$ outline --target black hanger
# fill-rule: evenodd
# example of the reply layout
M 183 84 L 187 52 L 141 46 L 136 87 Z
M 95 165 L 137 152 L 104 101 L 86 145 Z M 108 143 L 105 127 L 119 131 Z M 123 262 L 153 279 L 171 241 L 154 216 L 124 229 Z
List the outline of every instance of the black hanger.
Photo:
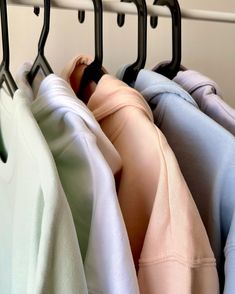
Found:
M 138 52 L 137 59 L 134 63 L 127 67 L 124 73 L 122 80 L 128 84 L 130 84 L 134 81 L 136 80 L 139 71 L 143 68 L 144 68 L 146 60 L 147 38 L 147 8 L 145 0 L 121 0 L 121 2 L 134 2 L 137 8 L 138 14 Z M 118 19 L 117 17 L 118 25 L 123 27 L 125 15 L 123 14 L 118 14 Z
M 86 86 L 87 86 L 90 81 L 94 81 L 95 83 L 99 83 L 98 82 L 104 73 L 102 69 L 103 57 L 103 10 L 102 1 L 100 0 L 93 0 L 94 10 L 94 14 L 95 36 L 95 57 L 93 62 L 85 68 L 81 81 L 79 92 L 77 96 L 82 99 L 82 94 Z
M 44 21 L 38 45 L 38 54 L 29 73 L 28 74 L 28 80 L 31 85 L 33 81 L 39 70 L 40 68 L 46 76 L 52 73 L 54 73 L 53 72 L 49 64 L 44 55 L 44 50 L 46 41 L 48 36 L 50 24 L 50 9 L 51 5 L 50 4 L 50 0 L 44 0 Z
M 1 18 L 2 38 L 3 55 L 3 59 L 0 66 L 0 87 L 5 80 L 9 93 L 13 98 L 14 93 L 17 89 L 17 88 L 16 84 L 10 72 L 9 67 L 9 44 L 8 29 L 7 8 L 6 0 L 1 0 L 0 2 Z
M 79 10 L 78 13 L 78 19 L 81 24 L 84 23 L 85 19 L 85 11 L 83 10 Z
M 161 74 L 162 74 L 170 79 L 173 79 L 176 75 L 180 69 L 181 59 L 181 12 L 179 4 L 177 0 L 155 0 L 153 4 L 156 5 L 166 6 L 170 9 L 172 20 L 172 60 L 168 63 L 164 63 L 154 68 L 153 71 L 157 72 Z M 153 15 L 150 19 L 151 25 L 154 29 L 157 25 L 158 21 L 158 17 L 153 17 Z

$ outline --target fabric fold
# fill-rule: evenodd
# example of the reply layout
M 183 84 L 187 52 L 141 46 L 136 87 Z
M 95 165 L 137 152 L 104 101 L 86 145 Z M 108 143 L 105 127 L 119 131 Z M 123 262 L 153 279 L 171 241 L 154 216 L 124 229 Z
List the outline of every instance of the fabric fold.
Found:
M 191 70 L 186 71 L 178 73 L 174 80 L 176 82 L 184 88 L 188 92 L 189 92 L 197 103 L 200 109 L 206 114 L 234 135 L 235 135 L 235 110 L 231 107 L 224 101 L 223 102 L 221 91 L 218 85 L 213 81 L 207 77 L 198 72 Z
M 116 293 L 139 293 L 138 285 L 126 230 L 116 194 L 114 175 L 118 174 L 122 166 L 120 157 L 113 145 L 105 135 L 91 112 L 74 94 L 67 82 L 53 74 L 42 80 L 36 96 L 32 88 L 31 107 L 37 121 L 54 157 L 60 178 L 71 210 L 82 255 L 86 281 L 89 293 Z M 17 79 L 19 87 L 31 90 L 26 81 L 27 71 L 25 65 L 22 72 L 20 71 Z
M 204 227 L 190 192 L 183 177 L 176 159 L 166 139 L 162 133 L 153 123 L 153 115 L 150 108 L 140 93 L 110 75 L 104 75 L 96 86 L 88 101 L 88 105 L 104 132 L 111 141 L 120 155 L 123 165 L 118 188 L 118 197 L 124 219 L 127 229 L 133 256 L 138 274 L 138 279 L 141 293 L 145 294 L 198 293 L 219 293 L 218 280 L 214 256 Z M 76 71 L 76 75 L 80 76 L 81 67 L 79 63 L 79 58 L 75 58 L 71 67 L 72 71 Z M 182 90 L 185 99 L 196 105 L 188 93 Z M 65 80 L 70 81 L 70 75 L 64 75 Z

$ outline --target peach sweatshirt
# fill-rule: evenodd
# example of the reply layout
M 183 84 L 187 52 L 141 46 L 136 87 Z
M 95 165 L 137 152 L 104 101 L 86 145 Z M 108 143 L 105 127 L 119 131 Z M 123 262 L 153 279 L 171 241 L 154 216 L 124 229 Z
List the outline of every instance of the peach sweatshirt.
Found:
M 142 95 L 114 77 L 105 74 L 100 80 L 89 100 L 87 106 L 93 113 L 104 132 L 113 144 L 122 158 L 123 166 L 118 187 L 118 196 L 126 226 L 137 271 L 140 290 L 141 294 L 219 294 L 219 287 L 215 261 L 206 232 L 192 197 L 179 168 L 177 161 L 163 134 L 154 124 L 151 110 Z M 63 72 L 63 76 L 69 83 L 72 73 L 76 72 L 76 76 L 82 76 L 83 65 L 91 62 L 89 57 L 84 56 L 76 58 L 70 62 Z M 79 88 L 79 81 L 76 82 Z

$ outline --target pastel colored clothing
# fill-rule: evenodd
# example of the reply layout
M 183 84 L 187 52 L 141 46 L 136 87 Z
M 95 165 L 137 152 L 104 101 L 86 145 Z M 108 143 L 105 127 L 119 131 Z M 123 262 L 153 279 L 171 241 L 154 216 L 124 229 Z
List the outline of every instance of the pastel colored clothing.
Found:
M 235 181 L 235 145 L 234 136 L 198 109 L 197 104 L 189 94 L 174 82 L 160 75 L 148 70 L 140 70 L 135 84 L 135 88 L 142 93 L 152 110 L 155 118 L 155 123 L 162 131 L 166 137 L 177 158 L 182 172 L 191 191 L 207 231 L 211 245 L 215 255 L 220 279 L 221 293 L 223 288 L 225 270 L 225 284 L 224 293 L 228 294 L 233 293 L 235 288 L 234 269 L 235 253 L 234 249 L 235 241 L 234 213 L 235 203 L 234 191 Z
M 221 92 L 217 84 L 213 81 L 207 77 L 198 72 L 191 70 L 187 70 L 185 71 L 180 71 L 174 79 L 174 81 L 183 87 L 194 99 L 197 103 L 200 109 L 206 114 L 234 135 L 235 135 L 235 110 L 222 100 Z
M 24 64 L 18 76 L 18 85 L 30 94 L 33 101 L 31 106 L 34 115 L 50 148 L 55 160 L 59 175 L 71 209 L 84 263 L 84 267 L 89 293 L 116 294 L 140 293 L 127 234 L 118 202 L 113 174 L 121 168 L 121 160 L 116 150 L 102 131 L 99 125 L 90 111 L 75 95 L 70 87 L 65 81 L 53 74 L 46 77 L 41 83 L 37 95 L 33 91 L 27 83 L 26 77 L 31 65 Z
M 72 293 L 88 294 L 81 256 L 71 213 L 62 187 L 59 178 L 53 158 L 30 109 L 29 97 L 21 90 L 16 91 L 13 99 L 1 88 L 0 97 L 0 113 L 1 127 L 0 152 L 1 156 L 0 165 L 0 214 L 1 218 L 0 227 L 0 293 L 9 294 L 57 294 Z
M 136 91 L 114 77 L 106 74 L 100 80 L 94 92 L 88 102 L 88 106 L 100 124 L 104 132 L 119 152 L 123 163 L 123 167 L 118 188 L 118 197 L 126 225 L 133 255 L 138 273 L 140 292 L 144 294 L 201 293 L 218 293 L 218 282 L 214 256 L 210 247 L 207 235 L 193 200 L 182 175 L 174 155 L 161 131 L 154 125 L 151 110 L 141 95 Z M 72 70 L 81 71 L 80 58 L 76 58 L 70 63 L 69 67 L 64 70 L 64 78 L 69 81 Z

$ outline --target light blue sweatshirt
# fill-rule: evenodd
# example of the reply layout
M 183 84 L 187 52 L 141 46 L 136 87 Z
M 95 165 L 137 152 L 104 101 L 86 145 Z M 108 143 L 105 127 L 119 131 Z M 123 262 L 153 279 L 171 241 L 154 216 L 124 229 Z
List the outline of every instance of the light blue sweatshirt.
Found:
M 235 141 L 233 136 L 227 131 L 199 110 L 197 105 L 190 95 L 174 82 L 157 73 L 146 70 L 141 70 L 136 80 L 135 87 L 145 98 L 148 102 L 154 114 L 155 124 L 159 127 L 166 137 L 178 160 L 180 167 L 196 203 L 208 233 L 209 238 L 217 261 L 217 266 L 219 274 L 221 291 L 224 287 L 224 293 L 227 294 L 235 293 L 235 219 L 234 215 L 235 201 Z M 225 273 L 225 287 L 224 284 L 224 271 Z

